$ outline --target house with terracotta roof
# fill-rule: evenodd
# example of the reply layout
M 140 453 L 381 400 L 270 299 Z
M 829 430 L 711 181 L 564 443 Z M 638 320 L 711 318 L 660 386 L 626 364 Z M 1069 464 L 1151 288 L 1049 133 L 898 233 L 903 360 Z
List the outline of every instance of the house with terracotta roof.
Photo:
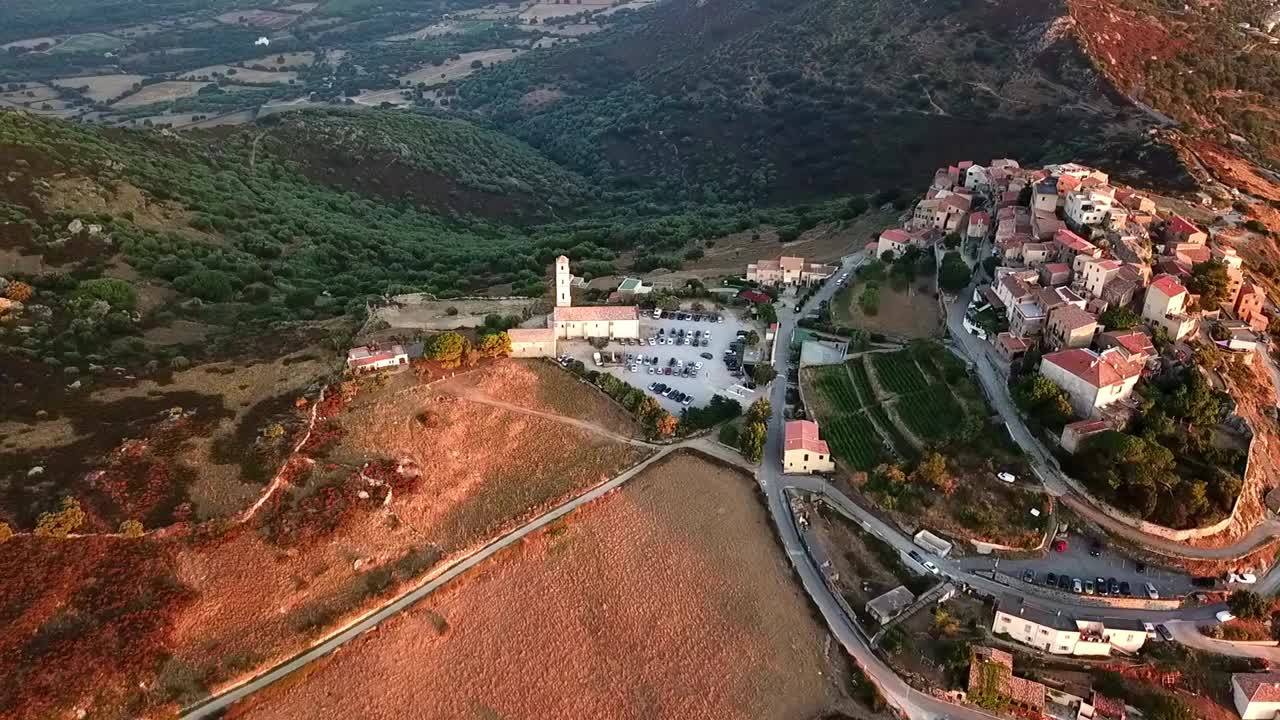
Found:
M 1177 341 L 1194 331 L 1197 325 L 1197 319 L 1186 312 L 1186 306 L 1190 298 L 1188 291 L 1174 276 L 1166 274 L 1155 278 L 1147 289 L 1141 315 L 1144 320 L 1154 327 L 1163 327 L 1173 341 Z
M 1055 255 L 1057 261 L 1071 264 L 1074 272 L 1080 272 L 1083 266 L 1083 258 L 1101 258 L 1102 250 L 1082 237 L 1068 229 L 1064 228 L 1055 233 L 1054 238 Z
M 1071 348 L 1082 348 L 1090 345 L 1098 328 L 1097 318 L 1091 313 L 1074 305 L 1065 303 L 1049 311 L 1045 326 L 1044 339 L 1048 348 L 1052 350 Z
M 989 214 L 985 212 L 979 211 L 968 214 L 967 218 L 965 232 L 968 237 L 972 239 L 980 239 L 985 237 L 988 233 L 991 227 L 991 220 Z
M 557 339 L 584 338 L 639 338 L 639 312 L 636 306 L 573 306 L 571 296 L 573 277 L 570 271 L 569 258 L 562 255 L 557 260 L 555 270 L 556 292 L 556 304 L 548 320 L 547 328 L 551 330 Z
M 826 442 L 820 439 L 819 427 L 816 422 L 805 420 L 793 420 L 785 423 L 783 467 L 785 474 L 806 474 L 834 472 L 835 466 Z
M 1080 444 L 1087 438 L 1102 432 L 1113 429 L 1109 420 L 1101 419 L 1087 419 L 1067 424 L 1061 433 L 1060 444 L 1065 451 L 1072 454 L 1078 451 Z
M 507 332 L 511 342 L 511 357 L 521 358 L 542 357 L 557 357 L 557 339 L 555 330 L 551 328 L 511 328 Z
M 1031 232 L 1037 239 L 1047 241 L 1052 239 L 1058 231 L 1066 227 L 1065 223 L 1052 214 L 1037 210 L 1031 215 Z
M 1002 332 L 997 335 L 994 344 L 997 353 L 1008 362 L 1013 362 L 1021 358 L 1030 349 L 1031 344 L 1027 339 L 1008 332 Z
M 1101 332 L 1098 336 L 1097 343 L 1100 350 L 1115 348 L 1119 349 L 1128 359 L 1145 364 L 1149 360 L 1157 355 L 1150 337 L 1140 329 L 1132 329 Z
M 1205 244 L 1208 239 L 1207 234 L 1191 221 L 1180 215 L 1175 215 L 1165 226 L 1163 235 L 1166 243 L 1188 243 Z
M 885 252 L 892 252 L 895 258 L 901 256 L 906 249 L 913 246 L 923 250 L 931 247 L 937 236 L 932 230 L 916 229 L 891 228 L 882 232 L 878 238 L 875 255 L 877 259 L 883 257 Z
M 1263 673 L 1237 673 L 1232 675 L 1231 682 L 1233 699 L 1237 710 L 1243 720 L 1272 720 L 1280 714 L 1280 672 L 1272 672 Z
M 1040 278 L 1041 284 L 1047 287 L 1051 287 L 1069 284 L 1071 278 L 1071 270 L 1070 266 L 1064 263 L 1047 263 L 1040 267 Z
M 1090 418 L 1098 417 L 1102 409 L 1112 404 L 1126 400 L 1131 396 L 1144 368 L 1144 363 L 1135 362 L 1117 349 L 1110 349 L 1099 352 L 1084 348 L 1073 348 L 1043 355 L 1039 370 L 1040 374 L 1064 390 L 1075 413 L 1081 417 Z
M 746 279 L 767 286 L 786 286 L 809 285 L 822 281 L 832 276 L 837 268 L 827 265 L 807 262 L 801 257 L 782 256 L 777 260 L 761 260 L 747 265 Z
M 1046 686 L 1041 683 L 1013 676 L 1013 656 L 1008 652 L 984 646 L 972 646 L 967 690 L 970 699 L 975 701 L 979 698 L 1003 699 L 1015 706 L 1038 717 L 1043 716 L 1046 702 Z
M 1262 287 L 1252 282 L 1245 282 L 1242 286 L 1234 306 L 1234 313 L 1237 319 L 1249 325 L 1254 331 L 1261 332 L 1266 330 L 1270 319 L 1262 313 L 1266 300 L 1266 294 Z
M 395 344 L 384 347 L 373 345 L 356 347 L 348 350 L 347 363 L 348 369 L 354 373 L 369 372 L 408 365 L 410 359 L 403 346 Z
M 1126 705 L 1123 701 L 1105 696 L 1094 691 L 1089 701 L 1081 701 L 1076 720 L 1128 720 Z

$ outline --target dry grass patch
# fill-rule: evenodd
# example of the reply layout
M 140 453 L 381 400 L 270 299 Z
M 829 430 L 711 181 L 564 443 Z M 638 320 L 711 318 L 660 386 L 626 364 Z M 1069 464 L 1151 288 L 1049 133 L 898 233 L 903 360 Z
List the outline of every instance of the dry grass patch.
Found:
M 203 82 L 166 81 L 145 86 L 140 90 L 114 103 L 113 107 L 117 109 L 126 109 L 175 100 L 196 95 L 199 90 L 210 83 Z
M 691 455 L 677 455 L 654 466 L 622 490 L 511 550 L 320 664 L 305 679 L 268 688 L 229 715 L 262 719 L 314 717 L 317 707 L 334 716 L 373 718 L 409 717 L 456 718 L 739 718 L 792 720 L 852 709 L 842 689 L 847 682 L 842 654 L 827 638 L 797 587 L 749 478 Z
M 913 286 L 905 290 L 896 290 L 883 283 L 879 290 L 879 305 L 875 315 L 866 313 L 858 301 L 866 286 L 859 283 L 839 293 L 832 302 L 833 321 L 839 325 L 864 329 L 870 332 L 908 339 L 926 339 L 940 336 L 943 329 L 943 319 L 935 295 L 936 287 L 933 277 L 919 279 Z
M 117 74 L 113 75 L 83 76 L 55 79 L 49 82 L 55 86 L 76 89 L 88 86 L 88 91 L 83 94 L 96 102 L 109 102 L 129 92 L 136 83 L 140 83 L 146 77 L 141 75 Z
M 458 388 L 464 391 L 480 393 L 484 397 L 536 411 L 552 413 L 582 420 L 617 434 L 629 436 L 639 436 L 638 428 L 629 413 L 602 393 L 559 367 L 542 360 L 503 360 L 451 380 L 443 386 L 447 389 Z

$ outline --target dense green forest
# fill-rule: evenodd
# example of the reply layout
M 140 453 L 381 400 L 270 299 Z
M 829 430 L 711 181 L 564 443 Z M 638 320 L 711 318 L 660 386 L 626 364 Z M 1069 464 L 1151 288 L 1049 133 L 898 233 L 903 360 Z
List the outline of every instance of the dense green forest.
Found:
M 1066 7 L 1061 4 L 940 0 L 906 3 L 889 0 L 808 0 L 794 3 L 742 0 L 712 5 L 676 0 L 660 9 L 620 21 L 610 33 L 587 38 L 574 47 L 491 68 L 459 83 L 456 104 L 490 116 L 498 127 L 519 136 L 554 159 L 602 183 L 703 202 L 787 200 L 821 193 L 874 190 L 926 175 L 943 159 L 1017 157 L 1026 162 L 1072 159 L 1100 164 L 1122 177 L 1145 173 L 1158 180 L 1183 180 L 1173 155 L 1149 143 L 1139 131 L 1119 129 L 1132 110 L 1107 92 L 1072 40 L 1035 37 Z M 528 108 L 527 93 L 551 89 L 566 95 L 549 107 Z

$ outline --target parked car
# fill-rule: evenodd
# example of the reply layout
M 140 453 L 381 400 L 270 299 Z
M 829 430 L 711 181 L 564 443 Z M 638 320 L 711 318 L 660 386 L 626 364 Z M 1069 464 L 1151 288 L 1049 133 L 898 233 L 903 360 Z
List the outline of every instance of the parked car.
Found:
M 681 401 L 683 406 L 690 406 L 693 401 L 693 396 L 686 395 L 684 399 Z
M 1000 481 L 1011 484 L 1016 482 L 1017 477 L 1007 472 L 997 472 L 997 477 Z
M 923 564 L 926 570 L 935 575 L 939 575 L 940 571 L 939 567 L 931 561 L 925 561 Z
M 1071 585 L 1072 583 L 1072 592 L 1079 594 L 1083 592 L 1083 586 L 1082 581 L 1078 578 L 1072 578 Z
M 1164 624 L 1158 624 L 1155 629 L 1160 638 L 1167 642 L 1174 640 L 1172 634 Z
M 1232 583 L 1247 584 L 1255 584 L 1257 581 L 1257 576 L 1250 572 L 1238 572 L 1233 570 L 1229 573 L 1228 582 Z
M 1096 592 L 1096 588 L 1093 580 L 1084 580 L 1084 590 L 1085 594 L 1090 595 L 1094 595 Z
M 1064 539 L 1056 539 L 1052 545 L 1052 549 L 1056 552 L 1062 553 L 1067 551 L 1068 547 L 1068 542 Z
M 1030 583 L 1034 583 L 1035 578 L 1035 574 L 1033 570 L 1029 569 L 1024 571 L 1022 578 L 1024 582 Z
M 1145 574 L 1147 567 L 1144 562 L 1137 562 L 1135 565 L 1135 572 L 1139 574 Z
M 1159 599 L 1159 594 L 1154 586 L 1150 582 L 1144 583 L 1144 589 L 1149 599 Z
M 1071 583 L 1071 578 L 1065 574 L 1061 574 L 1058 579 L 1058 589 L 1063 590 L 1069 590 Z
M 1046 586 L 1053 587 L 1057 585 L 1058 579 L 1056 573 L 1052 572 L 1048 572 L 1046 576 Z
M 910 558 L 914 560 L 919 563 L 923 564 L 924 562 L 923 558 L 916 550 L 911 550 L 908 554 Z
M 1217 579 L 1213 577 L 1204 576 L 1192 577 L 1191 583 L 1194 587 L 1202 589 L 1211 589 L 1215 587 L 1217 583 Z
M 1090 550 L 1090 554 L 1094 557 L 1098 557 L 1101 555 L 1104 548 L 1103 544 L 1099 541 L 1095 540 L 1091 544 Z
M 1120 589 L 1118 580 L 1113 577 L 1107 579 L 1108 594 L 1115 596 L 1120 595 Z
M 657 387 L 657 383 L 650 383 L 647 388 L 648 391 L 653 392 L 655 391 Z
M 1128 582 L 1122 581 L 1119 584 L 1119 594 L 1122 596 L 1131 596 L 1131 588 Z
M 1226 610 L 1221 610 L 1223 611 L 1219 611 L 1215 614 L 1215 618 L 1221 623 L 1226 623 L 1231 621 L 1235 619 L 1235 616 L 1230 612 Z
M 704 359 L 709 360 L 715 359 L 714 358 L 714 357 L 711 353 L 707 352 L 704 352 L 699 355 Z

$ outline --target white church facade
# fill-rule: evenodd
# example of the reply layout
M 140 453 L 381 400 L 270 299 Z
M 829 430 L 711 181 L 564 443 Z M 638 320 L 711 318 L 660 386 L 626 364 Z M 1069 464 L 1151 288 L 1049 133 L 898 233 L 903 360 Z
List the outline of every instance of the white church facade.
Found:
M 568 256 L 560 256 L 556 262 L 555 274 L 556 296 L 554 312 L 548 317 L 548 326 L 558 339 L 587 338 L 638 338 L 640 334 L 638 308 L 634 306 L 573 306 L 570 291 L 573 277 L 570 271 Z

